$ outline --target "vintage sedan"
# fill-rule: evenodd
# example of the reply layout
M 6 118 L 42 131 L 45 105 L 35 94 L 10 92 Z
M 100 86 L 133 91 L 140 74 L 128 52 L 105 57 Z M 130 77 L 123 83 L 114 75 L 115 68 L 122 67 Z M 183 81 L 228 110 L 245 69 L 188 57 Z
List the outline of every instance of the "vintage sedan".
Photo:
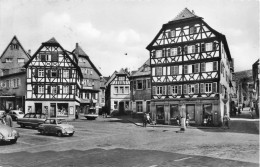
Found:
M 60 137 L 64 135 L 74 136 L 73 135 L 75 131 L 73 125 L 68 124 L 66 120 L 65 119 L 53 118 L 48 118 L 50 119 L 46 119 L 44 123 L 40 125 L 39 124 L 38 131 L 42 134 L 54 134 Z
M 9 142 L 13 144 L 13 143 L 17 143 L 16 142 L 19 137 L 19 133 L 14 129 L 8 126 L 1 123 L 0 124 L 0 142 Z
M 26 114 L 25 114 L 23 118 L 18 118 L 17 120 L 17 124 L 18 124 L 22 127 L 29 126 L 33 128 L 38 128 L 39 125 L 43 123 L 45 122 L 43 121 L 45 121 L 47 117 L 46 115 L 42 113 L 43 114 L 37 113 L 28 113 Z

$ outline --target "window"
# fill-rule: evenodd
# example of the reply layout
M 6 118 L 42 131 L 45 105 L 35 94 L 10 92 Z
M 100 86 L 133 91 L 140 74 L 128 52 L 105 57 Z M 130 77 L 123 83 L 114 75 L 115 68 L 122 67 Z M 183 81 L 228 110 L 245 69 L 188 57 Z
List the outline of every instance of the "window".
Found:
M 44 93 L 44 86 L 38 86 L 38 93 Z
M 171 75 L 178 75 L 179 73 L 179 66 L 171 66 Z
M 136 108 L 137 112 L 143 112 L 143 105 L 141 101 L 137 102 L 136 103 Z
M 129 94 L 129 87 L 127 87 L 129 86 L 125 87 L 125 93 L 128 94 Z
M 218 69 L 218 63 L 219 62 L 215 61 L 213 63 L 213 71 L 217 71 Z
M 24 63 L 24 58 L 19 58 L 17 59 L 18 63 Z
M 51 77 L 57 77 L 57 70 L 51 70 Z
M 176 56 L 178 53 L 178 49 L 176 48 L 172 48 L 171 51 L 171 56 Z
M 57 86 L 51 86 L 51 93 L 53 94 L 57 94 Z
M 12 62 L 12 58 L 6 58 L 6 62 Z
M 114 101 L 114 109 L 118 109 L 118 102 L 116 101 Z
M 63 86 L 63 94 L 69 94 L 69 86 Z
M 118 87 L 114 87 L 115 89 L 115 93 L 118 94 L 119 92 Z
M 205 52 L 205 44 L 203 43 L 201 43 L 201 52 Z
M 171 105 L 170 108 L 170 118 L 176 118 L 177 117 L 179 113 L 178 109 L 178 105 Z
M 175 37 L 176 33 L 175 35 L 175 30 L 171 30 L 169 31 L 168 32 L 168 36 L 169 38 L 174 37 Z
M 193 84 L 189 85 L 188 86 L 188 93 L 190 94 L 194 94 L 195 92 L 195 85 Z
M 179 86 L 176 85 L 172 86 L 172 94 L 178 94 L 178 87 Z
M 205 93 L 211 93 L 212 91 L 212 83 L 205 83 Z
M 125 77 L 118 77 L 119 80 L 125 80 Z
M 151 80 L 149 79 L 147 79 L 147 87 L 148 89 L 151 88 Z
M 195 53 L 195 45 L 190 45 L 192 46 L 188 46 L 188 53 Z
M 90 75 L 92 75 L 93 74 L 93 70 L 90 70 Z
M 51 55 L 44 54 L 40 54 L 38 58 L 39 59 L 40 57 L 40 61 L 44 62 L 47 61 L 51 61 Z
M 21 82 L 20 78 L 17 78 L 17 86 L 18 88 L 21 84 Z
M 157 76 L 161 76 L 162 74 L 162 67 L 156 67 L 156 74 Z
M 63 70 L 63 77 L 65 78 L 69 78 L 69 70 Z
M 190 34 L 198 33 L 197 32 L 197 28 L 195 26 L 191 26 L 193 27 L 190 27 Z
M 124 94 L 124 87 L 120 87 L 120 93 L 123 94 Z
M 188 65 L 184 65 L 184 74 L 188 74 Z
M 38 77 L 44 77 L 44 70 L 43 69 L 39 69 L 38 72 Z
M 138 90 L 143 89 L 143 81 L 141 80 L 137 80 L 137 89 L 140 89 Z
M 19 45 L 17 44 L 11 44 L 10 48 L 11 46 L 11 50 L 18 50 L 19 49 Z
M 6 80 L 6 87 L 9 88 L 10 88 L 11 82 L 10 84 L 10 80 Z
M 212 51 L 212 43 L 206 43 L 206 51 Z
M 161 57 L 162 57 L 162 50 L 157 50 L 156 53 L 156 58 Z
M 162 95 L 163 89 L 163 87 L 162 86 L 158 86 L 157 89 L 157 95 Z

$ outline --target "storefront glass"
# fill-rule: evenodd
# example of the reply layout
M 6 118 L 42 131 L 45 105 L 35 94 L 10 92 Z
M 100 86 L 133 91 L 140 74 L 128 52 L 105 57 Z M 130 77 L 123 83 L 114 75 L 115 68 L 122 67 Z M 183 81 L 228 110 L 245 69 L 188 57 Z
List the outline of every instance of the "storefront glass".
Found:
M 156 108 L 156 116 L 157 120 L 164 120 L 165 119 L 164 112 L 164 106 L 162 105 L 157 105 Z

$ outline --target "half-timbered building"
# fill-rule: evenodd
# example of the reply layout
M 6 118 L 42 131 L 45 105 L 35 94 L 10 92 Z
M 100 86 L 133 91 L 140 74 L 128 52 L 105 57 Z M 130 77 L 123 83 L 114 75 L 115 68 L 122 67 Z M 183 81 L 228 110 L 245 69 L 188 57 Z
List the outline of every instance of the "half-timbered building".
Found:
M 25 65 L 27 72 L 27 83 L 26 108 L 26 112 L 44 113 L 51 117 L 75 118 L 75 112 L 77 107 L 80 106 L 80 94 L 82 74 L 80 69 L 76 55 L 66 50 L 53 38 L 48 41 L 43 43 L 39 48 Z
M 104 107 L 103 106 L 100 102 L 101 94 L 99 93 L 103 91 L 101 90 L 104 89 L 104 82 L 103 85 L 103 89 L 101 86 L 102 82 L 101 81 L 101 77 L 102 75 L 90 59 L 89 57 L 78 44 L 79 43 L 76 43 L 76 47 L 73 51 L 73 53 L 77 56 L 78 60 L 78 64 L 80 68 L 83 75 L 82 83 L 81 96 L 81 102 L 80 107 L 79 109 L 80 113 L 88 113 L 89 108 L 91 108 L 91 107 L 96 109 L 96 113 L 98 113 L 100 108 Z
M 131 110 L 135 113 L 149 113 L 150 111 L 151 91 L 151 82 L 150 73 L 151 75 L 150 66 L 150 59 L 148 59 L 138 70 L 131 73 L 130 78 L 131 88 L 130 97 L 131 101 L 130 102 L 130 106 Z
M 29 60 L 30 57 L 29 52 L 25 51 L 25 50 L 21 44 L 16 36 L 14 36 L 0 57 L 0 110 L 11 109 L 24 110 L 25 101 L 26 89 L 26 71 L 23 67 L 25 63 Z
M 218 32 L 212 28 L 200 17 L 186 8 L 174 18 L 174 19 L 163 25 L 159 32 L 147 47 L 150 52 L 151 76 L 152 93 L 151 98 L 151 105 L 152 117 L 157 120 L 157 123 L 172 124 L 178 115 L 180 110 L 185 110 L 189 115 L 191 123 L 202 124 L 205 117 L 210 118 L 212 124 L 217 125 L 221 125 L 224 113 L 229 113 L 230 91 L 233 69 L 233 64 L 229 49 L 225 35 Z
M 129 109 L 130 99 L 130 86 L 129 73 L 127 70 L 122 68 L 119 72 L 115 71 L 105 84 L 106 88 L 105 94 L 106 106 L 108 114 L 110 114 L 114 112 L 118 112 L 121 114 L 125 113 L 125 111 Z

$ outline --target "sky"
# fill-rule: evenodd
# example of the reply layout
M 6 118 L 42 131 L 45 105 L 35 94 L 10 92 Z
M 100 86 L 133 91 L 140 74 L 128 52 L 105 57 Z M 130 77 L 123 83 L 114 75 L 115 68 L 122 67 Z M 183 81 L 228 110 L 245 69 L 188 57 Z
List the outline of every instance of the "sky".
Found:
M 193 10 L 197 16 L 203 17 L 205 22 L 211 27 L 226 36 L 230 51 L 235 63 L 235 72 L 238 71 L 252 69 L 252 65 L 259 57 L 259 0 L 0 0 L 0 53 L 1 55 L 15 34 L 25 50 L 30 50 L 33 55 L 40 46 L 42 42 L 46 42 L 53 37 L 59 42 L 64 49 L 71 51 L 75 48 L 77 42 L 87 54 L 103 76 L 110 76 L 115 70 L 119 71 L 122 68 L 127 68 L 131 70 L 137 70 L 149 57 L 149 52 L 146 48 L 148 44 L 152 41 L 163 25 L 174 18 L 186 7 L 190 10 Z

